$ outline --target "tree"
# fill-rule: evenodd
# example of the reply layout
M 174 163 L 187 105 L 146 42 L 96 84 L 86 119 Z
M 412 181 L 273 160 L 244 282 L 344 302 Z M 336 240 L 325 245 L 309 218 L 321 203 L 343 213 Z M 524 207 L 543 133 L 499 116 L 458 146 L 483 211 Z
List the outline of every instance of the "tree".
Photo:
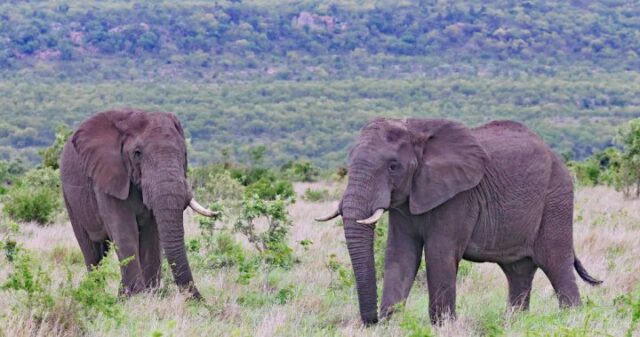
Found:
M 618 137 L 617 141 L 623 146 L 621 166 L 620 169 L 620 178 L 625 195 L 629 195 L 631 193 L 630 188 L 635 184 L 635 197 L 640 196 L 640 119 L 635 119 L 622 126 L 618 131 Z

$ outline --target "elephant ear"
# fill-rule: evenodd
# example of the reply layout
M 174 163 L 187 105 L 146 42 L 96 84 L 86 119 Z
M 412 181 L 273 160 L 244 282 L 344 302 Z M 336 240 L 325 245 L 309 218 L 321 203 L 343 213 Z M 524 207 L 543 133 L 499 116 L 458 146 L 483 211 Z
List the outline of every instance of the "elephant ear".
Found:
M 410 210 L 412 214 L 421 214 L 433 209 L 461 192 L 475 187 L 483 177 L 488 156 L 484 149 L 469 129 L 460 123 L 446 120 L 408 119 L 407 124 L 411 133 L 417 155 L 419 159 L 419 165 L 414 177 L 410 194 Z
M 86 175 L 90 177 L 100 191 L 122 200 L 128 199 L 130 179 L 121 151 L 122 145 L 125 135 L 118 126 L 124 125 L 134 112 L 130 111 L 108 111 L 99 113 L 82 123 L 72 138 L 72 142 L 81 159 L 81 166 Z

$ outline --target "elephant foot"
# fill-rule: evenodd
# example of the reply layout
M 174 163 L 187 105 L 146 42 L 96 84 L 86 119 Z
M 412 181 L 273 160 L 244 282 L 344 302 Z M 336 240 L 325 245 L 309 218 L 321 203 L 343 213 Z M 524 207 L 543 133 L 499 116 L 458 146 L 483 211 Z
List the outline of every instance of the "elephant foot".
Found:
M 368 327 L 374 325 L 379 322 L 378 321 L 377 312 L 375 311 L 371 311 L 373 312 L 363 313 L 361 314 L 361 318 L 364 325 Z

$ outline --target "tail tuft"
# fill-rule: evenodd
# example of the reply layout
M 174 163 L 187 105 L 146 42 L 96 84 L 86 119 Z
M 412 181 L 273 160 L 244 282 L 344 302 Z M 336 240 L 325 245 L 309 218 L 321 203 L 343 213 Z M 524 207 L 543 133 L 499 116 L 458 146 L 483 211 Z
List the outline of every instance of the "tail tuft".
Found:
M 575 257 L 574 264 L 574 266 L 577 272 L 582 279 L 586 282 L 593 286 L 595 286 L 599 285 L 604 282 L 602 280 L 598 280 L 589 275 L 588 273 L 580 261 L 577 257 Z

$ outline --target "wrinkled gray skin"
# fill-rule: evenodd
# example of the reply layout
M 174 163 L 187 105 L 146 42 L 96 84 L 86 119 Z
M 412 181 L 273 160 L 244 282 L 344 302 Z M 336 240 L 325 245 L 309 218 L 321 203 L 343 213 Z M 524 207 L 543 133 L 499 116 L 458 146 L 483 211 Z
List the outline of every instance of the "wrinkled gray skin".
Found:
M 373 247 L 374 223 L 370 225 L 360 224 L 357 220 L 369 218 L 377 208 L 389 211 L 389 229 L 384 271 L 384 285 L 380 316 L 390 315 L 394 306 L 406 300 L 418 269 L 423 252 L 426 260 L 430 318 L 433 323 L 440 323 L 447 314 L 455 318 L 456 276 L 460 260 L 497 263 L 506 274 L 509 286 L 509 302 L 511 306 L 528 309 L 532 280 L 537 269 L 542 269 L 553 285 L 561 306 L 573 306 L 581 303 L 573 269 L 590 284 L 601 283 L 587 274 L 574 252 L 572 236 L 573 189 L 571 177 L 562 162 L 539 137 L 517 122 L 497 121 L 472 129 L 453 121 L 434 119 L 411 119 L 405 120 L 377 119 L 365 126 L 349 157 L 349 180 L 338 210 L 343 217 L 345 235 L 356 279 L 361 317 L 365 324 L 375 323 L 378 319 Z
M 200 294 L 194 284 L 184 246 L 183 212 L 193 195 L 186 180 L 187 158 L 183 129 L 175 115 L 168 113 L 153 113 L 135 110 L 120 110 L 99 113 L 84 121 L 66 144 L 61 159 L 61 175 L 64 198 L 74 232 L 83 254 L 87 267 L 96 266 L 107 252 L 107 240 L 116 244 L 119 261 L 134 256 L 132 261 L 121 268 L 123 291 L 127 294 L 133 294 L 156 287 L 159 283 L 162 247 L 171 267 L 176 284 L 182 289 L 189 291 L 194 298 L 201 298 Z

